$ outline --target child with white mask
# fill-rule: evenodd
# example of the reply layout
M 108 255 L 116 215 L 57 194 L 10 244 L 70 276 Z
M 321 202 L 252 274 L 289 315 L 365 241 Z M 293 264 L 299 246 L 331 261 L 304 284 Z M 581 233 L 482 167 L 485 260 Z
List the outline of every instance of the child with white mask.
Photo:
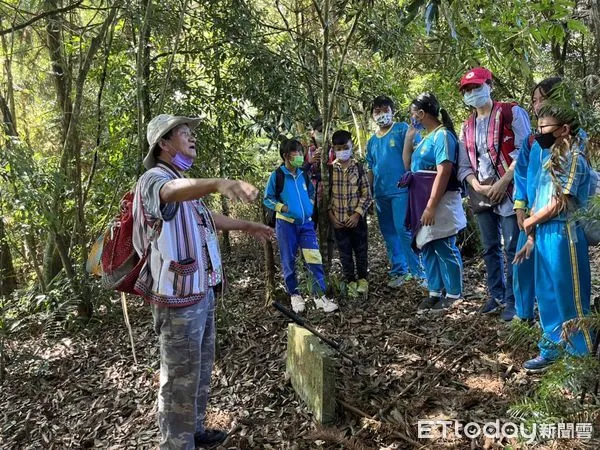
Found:
M 403 149 L 406 140 L 416 145 L 420 140 L 420 134 L 408 133 L 410 127 L 406 122 L 393 122 L 394 102 L 388 96 L 379 96 L 373 100 L 371 108 L 371 115 L 378 128 L 368 141 L 366 158 L 369 168 L 368 176 L 369 182 L 373 188 L 373 195 L 377 212 L 379 226 L 385 242 L 390 266 L 388 287 L 397 288 L 410 279 L 416 278 L 423 283 L 425 275 L 419 259 L 411 247 L 411 234 L 405 226 L 405 221 L 408 204 L 408 188 L 398 188 L 398 182 L 408 168 L 404 165 L 403 156 Z
M 330 198 L 329 211 L 329 217 L 333 226 L 345 280 L 348 286 L 349 293 L 355 292 L 366 294 L 368 290 L 368 231 L 366 218 L 367 212 L 372 202 L 369 183 L 362 164 L 352 158 L 353 146 L 351 134 L 344 130 L 337 130 L 332 137 L 332 143 L 336 158 L 330 167 L 329 186 Z

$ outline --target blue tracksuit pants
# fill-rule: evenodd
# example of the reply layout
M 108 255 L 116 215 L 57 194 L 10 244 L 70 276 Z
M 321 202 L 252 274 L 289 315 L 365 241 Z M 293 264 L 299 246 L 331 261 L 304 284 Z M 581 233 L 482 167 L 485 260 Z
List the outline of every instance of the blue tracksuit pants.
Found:
M 392 265 L 389 275 L 393 277 L 403 275 L 409 272 L 413 275 L 424 279 L 424 273 L 418 257 L 411 248 L 412 237 L 410 231 L 406 229 L 405 222 L 408 205 L 408 193 L 404 192 L 396 196 L 386 197 L 376 197 L 375 201 L 380 229 L 386 244 L 388 258 Z
M 564 346 L 569 353 L 575 355 L 587 354 L 592 350 L 593 340 L 590 330 L 586 328 L 570 330 L 567 334 L 563 334 L 563 324 L 571 319 L 584 317 L 590 313 L 591 276 L 587 241 L 581 228 L 574 222 L 569 223 L 562 220 L 552 220 L 537 226 L 536 232 L 535 257 L 535 289 L 543 332 L 543 337 L 539 344 L 542 356 L 551 360 L 558 356 L 559 348 Z
M 513 265 L 513 287 L 515 299 L 515 304 L 517 316 L 521 319 L 534 319 L 535 287 L 535 266 L 536 252 L 534 251 L 529 259 L 524 260 L 522 263 Z M 527 236 L 525 232 L 521 230 L 517 244 L 517 253 L 527 243 Z
M 325 293 L 326 287 L 325 278 L 319 246 L 313 222 L 311 221 L 301 224 L 293 224 L 281 219 L 277 219 L 275 230 L 280 250 L 281 264 L 283 272 L 284 280 L 288 294 L 291 295 L 299 293 L 295 267 L 297 251 L 300 248 L 307 267 L 312 275 L 312 293 L 316 295 Z
M 460 252 L 456 245 L 456 235 L 435 240 L 426 244 L 422 250 L 423 263 L 425 270 L 430 295 L 440 297 L 444 288 L 448 297 L 459 298 L 462 292 L 462 260 Z

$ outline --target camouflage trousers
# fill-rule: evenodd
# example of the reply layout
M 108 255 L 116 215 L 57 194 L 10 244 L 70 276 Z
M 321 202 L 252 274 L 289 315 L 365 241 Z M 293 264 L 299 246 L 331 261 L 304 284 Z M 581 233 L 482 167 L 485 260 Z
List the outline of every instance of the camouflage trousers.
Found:
M 210 382 L 214 361 L 215 337 L 215 326 L 214 319 L 215 299 L 213 290 L 210 288 L 205 299 L 194 305 L 178 308 L 169 308 L 152 305 L 154 328 L 159 338 L 160 348 L 160 386 L 158 396 L 158 419 L 161 437 L 159 448 L 163 450 L 183 450 L 194 449 L 194 433 L 204 432 L 204 419 L 209 394 Z

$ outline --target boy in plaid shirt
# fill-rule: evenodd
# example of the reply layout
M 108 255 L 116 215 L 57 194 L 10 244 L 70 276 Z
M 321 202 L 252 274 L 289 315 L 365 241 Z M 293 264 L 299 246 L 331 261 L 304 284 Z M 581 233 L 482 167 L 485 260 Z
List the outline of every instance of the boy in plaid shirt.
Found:
M 368 289 L 367 275 L 368 271 L 368 233 L 366 217 L 368 209 L 372 202 L 368 179 L 361 164 L 352 158 L 353 146 L 351 134 L 344 130 L 337 130 L 332 137 L 333 149 L 336 157 L 330 169 L 330 201 L 328 213 L 333 227 L 342 265 L 343 274 L 348 284 L 349 292 L 356 291 L 360 293 L 366 293 Z M 356 274 L 354 259 L 356 259 Z

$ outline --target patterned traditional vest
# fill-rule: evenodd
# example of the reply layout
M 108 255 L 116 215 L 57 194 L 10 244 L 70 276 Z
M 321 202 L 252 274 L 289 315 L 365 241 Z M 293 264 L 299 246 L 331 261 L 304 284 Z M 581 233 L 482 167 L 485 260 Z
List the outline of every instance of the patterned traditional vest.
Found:
M 137 182 L 134 203 L 134 220 L 135 226 L 133 239 L 135 247 L 139 254 L 148 251 L 148 257 L 136 284 L 136 288 L 148 302 L 171 307 L 187 306 L 201 301 L 210 287 L 222 282 L 222 267 L 212 267 L 207 244 L 213 240 L 218 242 L 215 226 L 210 213 L 201 200 L 193 200 L 178 203 L 174 217 L 170 220 L 155 220 L 145 213 L 141 199 L 141 189 L 144 189 L 143 183 Z M 161 175 L 173 179 L 181 178 L 178 173 L 166 165 L 160 163 L 150 171 L 161 171 Z M 216 252 L 219 246 L 215 244 Z

